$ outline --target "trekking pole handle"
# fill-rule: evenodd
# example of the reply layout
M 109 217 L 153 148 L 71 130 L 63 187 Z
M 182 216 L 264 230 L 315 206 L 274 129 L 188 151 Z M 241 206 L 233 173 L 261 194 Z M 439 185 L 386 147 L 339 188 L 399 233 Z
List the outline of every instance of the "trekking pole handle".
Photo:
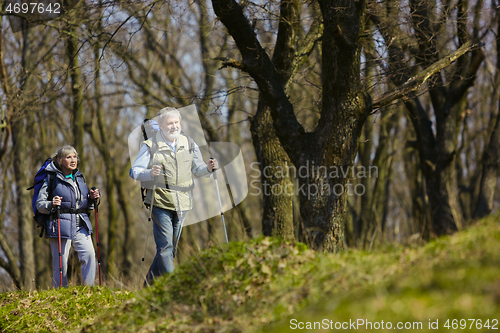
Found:
M 98 209 L 97 199 L 93 199 L 94 204 L 94 208 L 96 211 L 97 213 Z M 94 191 L 96 190 L 96 187 L 94 186 L 90 189 Z
M 217 173 L 216 175 L 217 168 L 213 168 L 211 173 L 213 174 L 214 179 L 217 179 Z M 210 160 L 214 160 L 214 158 L 212 157 L 210 157 Z
M 209 160 L 215 160 L 215 158 L 214 157 L 210 157 Z M 214 171 L 218 169 L 216 168 L 211 169 L 214 170 Z

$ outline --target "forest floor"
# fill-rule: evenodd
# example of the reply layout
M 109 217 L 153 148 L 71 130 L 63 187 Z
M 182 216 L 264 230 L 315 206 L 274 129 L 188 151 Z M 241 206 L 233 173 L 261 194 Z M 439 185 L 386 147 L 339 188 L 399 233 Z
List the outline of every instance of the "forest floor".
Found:
M 256 332 L 278 332 L 343 330 L 360 331 L 389 331 L 401 328 L 407 331 L 443 331 L 500 330 L 500 214 L 479 221 L 466 229 L 451 236 L 439 238 L 421 246 L 392 246 L 369 253 L 357 250 L 350 250 L 338 255 L 316 253 L 300 243 L 291 243 L 272 238 L 261 238 L 245 242 L 230 243 L 204 251 L 176 268 L 174 273 L 157 280 L 151 287 L 138 290 L 112 289 L 104 287 L 79 287 L 29 292 L 19 291 L 0 294 L 0 332 Z

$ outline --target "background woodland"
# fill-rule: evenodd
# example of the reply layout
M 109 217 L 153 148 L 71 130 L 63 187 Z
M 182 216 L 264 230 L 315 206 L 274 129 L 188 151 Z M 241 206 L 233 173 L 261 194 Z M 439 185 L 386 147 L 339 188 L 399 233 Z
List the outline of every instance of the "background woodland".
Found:
M 32 218 L 30 185 L 39 166 L 61 145 L 71 143 L 80 154 L 79 170 L 84 173 L 88 185 L 100 188 L 103 196 L 99 212 L 100 253 L 107 284 L 140 285 L 147 269 L 141 261 L 151 262 L 155 251 L 146 209 L 142 207 L 139 186 L 129 176 L 130 161 L 127 139 L 132 130 L 165 106 L 183 107 L 195 103 L 208 141 L 229 141 L 241 146 L 250 187 L 247 199 L 225 214 L 230 241 L 252 239 L 262 234 L 301 241 L 318 251 L 337 252 L 353 247 L 369 250 L 386 244 L 424 242 L 441 235 L 459 232 L 472 221 L 499 209 L 500 126 L 499 93 L 500 42 L 500 3 L 496 0 L 439 0 L 233 1 L 81 1 L 58 19 L 34 23 L 3 11 L 0 34 L 0 174 L 0 288 L 44 289 L 51 285 L 51 256 L 47 240 L 39 237 Z M 315 164 L 327 168 L 377 168 L 373 177 L 342 176 L 325 180 L 330 188 L 362 185 L 363 195 L 299 192 L 299 187 L 323 186 L 325 173 L 298 177 L 277 172 L 281 169 Z M 183 231 L 178 261 L 224 240 L 220 217 L 189 226 Z M 295 195 L 275 195 L 270 189 L 295 188 Z M 73 254 L 73 282 L 78 283 L 79 261 Z

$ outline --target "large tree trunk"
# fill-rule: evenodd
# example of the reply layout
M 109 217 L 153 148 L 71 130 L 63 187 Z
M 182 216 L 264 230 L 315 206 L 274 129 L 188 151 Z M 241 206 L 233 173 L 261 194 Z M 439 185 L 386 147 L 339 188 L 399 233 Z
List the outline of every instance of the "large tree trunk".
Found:
M 480 218 L 486 216 L 492 212 L 495 190 L 498 179 L 500 166 L 500 112 L 498 112 L 495 121 L 495 125 L 490 137 L 488 145 L 484 149 L 482 163 L 483 163 L 479 194 L 478 197 L 477 207 L 473 217 Z
M 363 134 L 360 139 L 359 157 L 360 169 L 355 171 L 356 178 L 361 178 L 359 182 L 356 186 L 362 185 L 362 194 L 360 198 L 360 204 L 357 211 L 354 228 L 358 246 L 364 248 L 373 243 L 376 236 L 383 240 L 385 225 L 385 216 L 387 211 L 388 187 L 391 180 L 392 156 L 389 156 L 390 151 L 390 142 L 395 140 L 390 132 L 396 127 L 398 122 L 401 117 L 401 112 L 396 111 L 392 114 L 388 113 L 383 115 L 379 122 L 378 137 L 375 139 L 373 124 L 370 120 L 366 122 L 363 129 Z M 372 153 L 372 142 L 379 142 L 372 160 Z M 358 194 L 361 190 L 356 188 Z M 358 195 L 353 195 L 356 200 Z M 355 193 L 352 189 L 350 193 Z
M 296 165 L 310 170 L 306 177 L 299 175 L 301 188 L 299 190 L 301 215 L 304 220 L 306 231 L 310 231 L 310 239 L 317 249 L 329 252 L 337 252 L 344 249 L 345 208 L 347 192 L 346 184 L 351 174 L 344 175 L 352 165 L 358 146 L 358 139 L 367 114 L 367 104 L 371 102 L 365 99 L 360 79 L 360 55 L 361 45 L 358 38 L 364 31 L 366 5 L 364 1 L 357 2 L 345 1 L 319 1 L 323 17 L 324 28 L 322 44 L 322 75 L 323 95 L 321 116 L 318 127 L 310 141 L 303 146 Z M 330 174 L 332 170 L 340 171 L 334 177 Z M 318 172 L 317 167 L 325 168 Z
M 104 115 L 100 94 L 100 80 L 99 76 L 100 70 L 100 43 L 97 41 L 94 47 L 94 54 L 96 66 L 95 91 L 97 95 L 95 99 L 96 105 L 96 109 L 97 121 L 99 132 L 100 141 L 97 145 L 103 158 L 106 171 L 105 184 L 106 201 L 108 204 L 108 213 L 107 220 L 108 224 L 107 241 L 107 263 L 105 271 L 110 276 L 117 276 L 118 272 L 117 261 L 117 252 L 118 248 L 117 239 L 117 226 L 118 220 L 115 195 L 115 186 L 117 173 L 115 165 L 111 156 L 110 150 L 111 146 L 107 134 L 107 127 Z
M 372 231 L 369 235 L 370 239 L 370 247 L 372 246 L 375 235 L 379 236 L 383 243 L 385 235 L 386 216 L 388 209 L 389 185 L 392 181 L 392 164 L 393 157 L 389 155 L 390 140 L 397 144 L 391 135 L 391 131 L 396 127 L 399 121 L 401 113 L 396 111 L 393 115 L 388 114 L 381 118 L 380 133 L 378 139 L 378 145 L 373 162 L 374 169 L 371 165 L 364 167 L 367 173 L 364 178 L 369 181 L 375 178 L 375 183 L 373 187 L 373 193 L 368 212 L 373 225 Z
M 136 236 L 134 222 L 131 217 L 132 215 L 130 211 L 130 204 L 127 199 L 129 197 L 124 188 L 125 179 L 128 179 L 129 175 L 128 173 L 121 175 L 115 175 L 116 179 L 116 184 L 119 204 L 123 215 L 124 238 L 122 248 L 122 272 L 125 277 L 130 277 L 132 274 L 131 268 L 132 268 L 133 259 L 136 247 Z
M 269 107 L 261 93 L 259 99 L 256 115 L 251 119 L 251 128 L 252 140 L 260 170 L 263 199 L 262 233 L 267 236 L 276 235 L 291 239 L 294 235 L 293 197 L 296 190 L 289 173 L 289 168 L 293 166 L 276 133 Z M 300 26 L 300 1 L 282 1 L 280 7 L 280 17 L 278 34 L 272 60 L 273 64 L 282 87 L 285 91 L 291 79 L 306 60 L 316 42 L 315 38 L 321 34 L 321 27 L 319 18 L 314 22 L 304 42 L 297 48 Z
M 407 143 L 403 156 L 405 175 L 408 185 L 411 202 L 407 210 L 406 215 L 408 218 L 406 227 L 408 236 L 415 234 L 418 232 L 423 239 L 428 239 L 430 218 L 429 217 L 430 211 L 428 208 L 428 197 L 424 189 L 424 184 L 422 176 L 422 171 L 419 160 L 420 159 L 420 155 L 414 146 L 415 142 L 410 141 L 414 135 L 410 129 L 405 134 L 405 140 Z
M 6 132 L 2 136 L 2 143 L 3 145 L 0 150 L 0 158 L 5 156 L 4 155 L 11 139 L 11 125 L 10 121 L 15 109 L 13 103 L 13 99 L 4 61 L 4 36 L 3 31 L 0 30 L 0 78 L 3 92 L 7 100 L 11 102 L 7 107 L 7 114 L 2 112 L 2 116 L 6 116 L 7 121 L 2 127 L 2 132 Z M 21 271 L 18 265 L 19 259 L 15 253 L 13 244 L 9 240 L 8 234 L 4 234 L 3 225 L 0 225 L 0 249 L 4 252 L 4 257 L 0 257 L 0 267 L 4 268 L 13 280 L 14 284 L 17 288 L 21 288 Z M 6 215 L 7 196 L 5 194 L 1 202 L 0 213 L 0 220 L 4 222 Z M 7 188 L 8 181 L 6 178 L 6 163 L 4 163 L 3 182 L 3 188 Z M 0 17 L 0 24 L 2 21 L 2 17 Z
M 477 200 L 477 206 L 474 213 L 474 217 L 479 218 L 490 214 L 492 210 L 494 196 L 500 168 L 500 111 L 497 111 L 496 119 L 494 120 L 495 124 L 488 143 L 483 152 L 482 162 L 483 164 L 480 184 L 480 188 Z M 500 42 L 497 38 L 496 45 L 497 61 L 496 59 L 495 88 L 494 99 L 500 101 L 498 90 L 500 86 Z M 496 6 L 496 11 L 497 31 L 496 30 L 497 37 L 500 32 L 500 7 Z
M 227 141 L 235 143 L 242 149 L 242 154 L 244 154 L 243 148 L 244 144 L 241 133 L 241 128 L 238 124 L 243 120 L 243 115 L 238 111 L 244 109 L 245 101 L 241 94 L 231 94 L 229 97 L 229 124 L 230 124 L 228 132 L 228 139 Z M 249 217 L 252 213 L 248 206 L 248 197 L 235 206 L 244 231 L 244 235 L 250 240 L 253 236 L 253 228 Z M 229 186 L 227 190 L 230 190 Z
M 371 213 L 372 209 L 371 206 L 373 198 L 372 183 L 370 177 L 360 179 L 360 183 L 365 190 L 365 194 L 361 196 L 360 201 L 359 209 L 354 222 L 354 235 L 357 241 L 357 245 L 363 247 L 369 237 L 370 232 L 373 228 L 373 221 L 371 218 Z M 360 144 L 359 149 L 359 160 L 362 167 L 368 168 L 371 164 L 371 153 L 373 145 L 372 135 L 373 137 L 373 122 L 368 121 L 364 124 L 362 135 L 359 140 Z
M 435 169 L 431 167 L 424 167 L 426 190 L 427 195 L 429 199 L 429 204 L 431 211 L 432 222 L 431 227 L 431 232 L 434 232 L 434 236 L 437 236 L 445 234 L 450 234 L 457 231 L 457 221 L 454 216 L 460 217 L 461 212 L 453 209 L 452 206 L 452 201 L 457 198 L 450 192 L 455 190 L 450 182 L 452 180 L 452 176 L 450 173 L 450 168 L 449 164 L 445 169 Z
M 30 210 L 31 205 L 30 194 L 26 189 L 29 185 L 27 170 L 25 166 L 28 158 L 27 149 L 27 142 L 26 138 L 27 134 L 25 129 L 26 125 L 26 118 L 22 118 L 12 122 L 12 141 L 14 153 L 14 170 L 16 185 L 16 209 L 18 217 L 19 241 L 19 256 L 21 271 L 21 287 L 28 290 L 35 287 L 35 278 L 34 237 L 34 226 Z
M 34 233 L 34 226 L 30 210 L 31 205 L 30 194 L 26 189 L 29 183 L 26 165 L 28 160 L 27 145 L 26 118 L 22 116 L 12 122 L 12 135 L 14 170 L 16 185 L 16 208 L 18 216 L 19 240 L 19 257 L 21 272 L 21 287 L 24 289 L 31 289 L 36 287 L 35 282 Z M 21 85 L 21 96 L 33 94 L 31 90 L 32 72 L 32 58 L 30 40 L 30 30 L 23 30 L 23 48 L 22 63 L 23 75 Z M 29 109 L 23 101 L 19 101 L 18 108 L 19 112 Z
M 421 204 L 429 210 L 430 223 L 424 223 L 421 227 L 422 238 L 426 239 L 431 233 L 435 236 L 452 233 L 462 226 L 462 215 L 458 199 L 456 185 L 455 162 L 456 138 L 454 134 L 457 129 L 455 121 L 450 114 L 449 119 L 441 119 L 441 126 L 438 130 L 439 139 L 435 139 L 432 131 L 430 122 L 418 100 L 405 102 L 417 135 L 417 142 L 420 166 L 422 173 L 425 197 L 424 196 Z M 425 213 L 422 220 L 427 221 Z
M 72 104 L 72 128 L 74 136 L 74 147 L 79 154 L 80 158 L 78 166 L 80 171 L 83 173 L 85 172 L 84 145 L 83 137 L 84 133 L 84 124 L 83 85 L 81 75 L 81 71 L 78 58 L 78 37 L 77 28 L 73 27 L 68 28 L 67 47 L 67 54 L 69 61 L 69 69 L 71 80 Z
M 294 187 L 289 175 L 288 168 L 291 163 L 286 153 L 281 145 L 273 127 L 270 110 L 265 106 L 265 102 L 259 101 L 257 114 L 251 119 L 251 128 L 252 140 L 260 170 L 263 199 L 262 233 L 266 236 L 279 236 L 290 239 L 294 238 L 292 201 L 294 193 Z
M 426 187 L 431 209 L 432 223 L 432 228 L 436 235 L 450 234 L 462 228 L 463 222 L 461 207 L 458 198 L 458 190 L 456 184 L 457 180 L 456 173 L 455 162 L 457 147 L 458 133 L 460 125 L 460 116 L 461 112 L 464 107 L 463 103 L 455 101 L 451 101 L 443 106 L 437 113 L 437 131 L 436 144 L 429 154 L 425 156 L 423 168 L 426 183 Z
M 18 267 L 19 258 L 14 252 L 14 246 L 10 241 L 8 236 L 4 232 L 2 223 L 0 225 L 0 247 L 4 253 L 4 257 L 0 257 L 0 267 L 4 268 L 11 278 L 15 286 L 20 289 L 22 287 L 21 282 L 21 270 L 19 266 Z M 0 221 L 4 221 L 6 216 L 7 196 L 4 195 L 1 201 L 0 212 Z M 2 184 L 4 189 L 10 181 L 8 181 L 4 176 L 3 178 Z
M 366 6 L 364 1 L 357 2 L 347 1 L 320 1 L 324 24 L 324 37 L 322 45 L 323 65 L 322 69 L 323 91 L 322 109 L 318 135 L 326 138 L 326 151 L 323 156 L 316 164 L 337 168 L 342 172 L 353 166 L 353 161 L 357 151 L 358 139 L 367 114 L 367 106 L 371 101 L 365 99 L 360 79 L 360 57 L 361 45 L 358 37 L 364 33 Z M 319 216 L 325 221 L 329 221 L 327 228 L 326 241 L 316 242 L 317 246 L 322 245 L 327 252 L 338 251 L 344 249 L 344 223 L 346 190 L 345 186 L 348 179 L 341 174 L 338 179 L 329 179 L 332 193 L 320 206 L 320 213 L 315 221 L 308 221 L 305 226 L 323 222 L 318 220 Z M 345 194 L 338 196 L 335 192 L 338 184 L 342 185 Z M 301 213 L 303 217 L 307 216 L 308 208 Z M 334 125 L 330 130 L 326 125 L 328 124 Z M 321 156 L 321 152 L 317 152 L 317 156 Z
M 107 232 L 107 239 L 105 251 L 102 241 L 104 233 L 101 233 L 101 238 L 96 245 L 100 247 L 100 252 L 105 254 L 103 262 L 103 269 L 106 275 L 117 277 L 118 273 L 118 262 L 117 258 L 118 246 L 117 237 L 118 239 L 118 215 L 115 196 L 115 187 L 118 182 L 118 176 L 116 166 L 111 155 L 111 147 L 107 131 L 108 131 L 100 94 L 101 90 L 100 70 L 101 68 L 101 48 L 100 41 L 97 39 L 94 45 L 95 79 L 94 78 L 95 108 L 95 112 L 94 117 L 97 118 L 97 132 L 92 128 L 88 128 L 89 133 L 93 141 L 97 147 L 104 161 L 106 175 L 105 180 L 105 188 L 106 200 L 108 207 L 107 221 L 108 225 Z M 97 27 L 98 33 L 102 32 L 102 27 L 100 22 Z M 101 217 L 101 232 L 102 232 L 103 221 Z M 124 216 L 128 219 L 127 212 L 124 211 Z M 97 229 L 99 222 L 95 221 Z M 123 190 L 120 183 L 121 190 Z

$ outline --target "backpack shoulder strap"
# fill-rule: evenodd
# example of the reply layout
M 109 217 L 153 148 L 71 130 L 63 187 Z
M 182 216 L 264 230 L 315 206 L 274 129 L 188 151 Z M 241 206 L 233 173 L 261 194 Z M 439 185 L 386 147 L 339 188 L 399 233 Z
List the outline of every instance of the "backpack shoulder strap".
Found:
M 48 186 L 47 190 L 48 196 L 48 201 L 52 201 L 53 197 L 53 192 L 55 188 L 56 184 L 56 175 L 52 172 L 47 172 L 48 176 Z
M 74 174 L 74 176 L 75 180 L 79 178 L 81 178 L 85 184 L 86 182 L 86 180 L 84 175 L 79 170 L 78 172 Z
M 155 135 L 149 140 L 151 140 L 151 144 L 150 151 L 151 159 L 153 154 L 153 153 L 157 151 L 158 147 L 158 144 L 156 135 Z
M 195 150 L 195 142 L 193 138 L 184 134 L 184 135 L 187 139 L 188 141 L 189 153 L 193 154 Z
M 158 145 L 156 135 L 154 135 L 154 136 L 147 140 L 148 141 L 152 142 L 150 143 L 152 144 L 148 145 L 150 156 L 150 160 L 149 162 L 150 164 L 153 159 L 155 153 L 156 155 L 156 153 L 158 149 Z

